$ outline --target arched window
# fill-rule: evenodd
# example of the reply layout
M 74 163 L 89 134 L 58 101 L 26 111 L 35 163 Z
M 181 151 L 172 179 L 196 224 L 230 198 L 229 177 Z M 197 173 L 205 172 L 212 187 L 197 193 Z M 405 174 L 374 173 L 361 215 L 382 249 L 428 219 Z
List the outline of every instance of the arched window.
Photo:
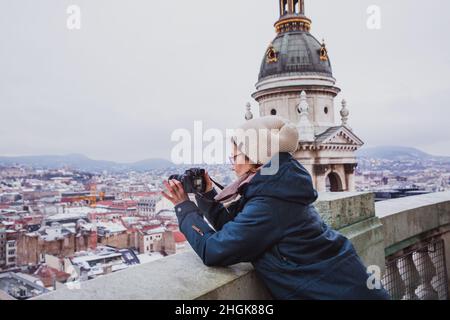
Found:
M 276 109 L 272 109 L 271 111 L 271 115 L 275 116 L 276 114 L 277 116 L 277 110 Z
M 345 191 L 343 189 L 342 182 L 338 174 L 334 172 L 333 172 L 329 174 L 326 179 L 326 192 L 341 192 Z

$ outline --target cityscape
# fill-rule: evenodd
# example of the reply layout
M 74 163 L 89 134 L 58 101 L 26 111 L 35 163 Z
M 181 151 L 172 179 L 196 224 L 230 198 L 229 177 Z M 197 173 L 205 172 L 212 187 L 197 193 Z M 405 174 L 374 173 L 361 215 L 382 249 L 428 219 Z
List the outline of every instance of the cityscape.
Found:
M 62 287 L 77 288 L 84 282 L 114 272 L 118 272 L 134 265 L 145 263 L 189 250 L 189 245 L 179 229 L 173 205 L 161 196 L 162 182 L 174 173 L 181 173 L 188 167 L 176 166 L 141 171 L 95 172 L 83 171 L 65 166 L 60 168 L 39 168 L 18 164 L 0 166 L 0 293 L 18 299 L 27 299 Z M 432 157 L 425 154 L 417 155 L 417 149 L 398 151 L 393 155 L 386 155 L 387 147 L 361 154 L 355 180 L 357 192 L 374 192 L 378 201 L 388 199 L 450 190 L 450 158 Z M 202 165 L 216 180 L 225 185 L 233 181 L 233 173 L 230 165 Z

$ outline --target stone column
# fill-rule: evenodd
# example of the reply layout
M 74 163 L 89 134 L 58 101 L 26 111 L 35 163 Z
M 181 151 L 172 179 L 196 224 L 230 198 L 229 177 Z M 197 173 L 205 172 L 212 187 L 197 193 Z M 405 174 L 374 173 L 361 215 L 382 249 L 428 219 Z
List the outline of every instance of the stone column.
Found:
M 347 191 L 351 192 L 355 192 L 355 183 L 354 178 L 357 165 L 358 164 L 345 164 L 344 166 L 346 181 L 347 187 Z
M 416 293 L 420 300 L 438 300 L 438 294 L 434 289 L 431 284 L 432 279 L 436 274 L 436 270 L 429 256 L 427 251 L 418 251 L 413 253 L 413 260 L 419 275 L 419 285 L 416 290 Z
M 405 286 L 405 294 L 402 298 L 402 300 L 419 300 L 418 296 L 415 294 L 415 290 L 419 283 L 419 275 L 415 267 L 412 257 L 412 255 L 408 255 L 399 259 L 397 266 L 399 270 L 400 274 Z
M 405 294 L 405 287 L 400 274 L 396 262 L 390 263 L 387 267 L 386 272 L 382 280 L 383 285 L 385 289 L 389 292 L 393 300 L 398 300 L 402 299 Z
M 316 182 L 316 190 L 319 192 L 326 192 L 326 174 L 328 170 L 328 165 L 314 165 L 314 174 Z
M 444 254 L 443 245 L 442 241 L 437 243 L 433 243 L 429 244 L 428 249 L 428 253 L 430 257 L 432 263 L 436 271 L 435 276 L 431 280 L 431 284 L 433 288 L 438 294 L 438 300 L 444 300 L 448 299 L 447 294 L 445 279 L 445 270 L 444 266 L 443 259 L 445 259 Z

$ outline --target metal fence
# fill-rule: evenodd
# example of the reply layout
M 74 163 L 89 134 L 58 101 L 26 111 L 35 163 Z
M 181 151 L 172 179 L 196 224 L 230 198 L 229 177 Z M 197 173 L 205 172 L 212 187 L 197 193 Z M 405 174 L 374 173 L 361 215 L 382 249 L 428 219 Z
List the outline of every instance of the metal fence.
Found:
M 394 300 L 449 300 L 448 283 L 448 278 L 446 266 L 444 241 L 440 239 L 433 239 L 428 241 L 422 242 L 418 245 L 404 250 L 399 254 L 392 256 L 387 259 L 386 272 L 383 278 L 382 282 L 384 286 Z

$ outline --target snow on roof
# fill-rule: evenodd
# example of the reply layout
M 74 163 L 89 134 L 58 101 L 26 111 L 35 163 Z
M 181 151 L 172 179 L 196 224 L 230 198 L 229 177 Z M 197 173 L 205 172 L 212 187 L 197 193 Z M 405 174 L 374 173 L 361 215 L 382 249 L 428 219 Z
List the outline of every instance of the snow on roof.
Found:
M 94 224 L 88 223 L 83 224 L 81 225 L 81 229 L 89 231 L 94 231 L 96 230 L 96 226 Z
M 139 218 L 133 217 L 122 217 L 122 220 L 127 223 L 129 224 L 133 223 L 137 223 L 141 220 Z
M 90 254 L 83 256 L 75 257 L 71 259 L 72 261 L 72 263 L 79 264 L 86 262 L 94 261 L 99 260 L 110 258 L 115 258 L 122 257 L 122 254 L 120 253 L 111 253 L 107 254 Z
M 102 228 L 111 233 L 116 233 L 123 232 L 127 230 L 121 223 L 107 222 L 97 222 L 96 224 L 98 228 Z
M 105 213 L 109 212 L 109 210 L 102 208 L 81 207 L 80 207 L 68 207 L 70 208 L 66 208 L 66 212 L 72 214 L 86 214 L 86 215 L 90 213 Z
M 164 233 L 167 230 L 163 227 L 158 227 L 160 228 L 151 229 L 145 232 L 149 235 L 152 234 Z
M 87 214 L 79 213 L 60 213 L 62 214 L 57 214 L 47 217 L 46 220 L 51 222 L 52 221 L 64 220 L 73 219 L 85 219 L 87 216 Z

